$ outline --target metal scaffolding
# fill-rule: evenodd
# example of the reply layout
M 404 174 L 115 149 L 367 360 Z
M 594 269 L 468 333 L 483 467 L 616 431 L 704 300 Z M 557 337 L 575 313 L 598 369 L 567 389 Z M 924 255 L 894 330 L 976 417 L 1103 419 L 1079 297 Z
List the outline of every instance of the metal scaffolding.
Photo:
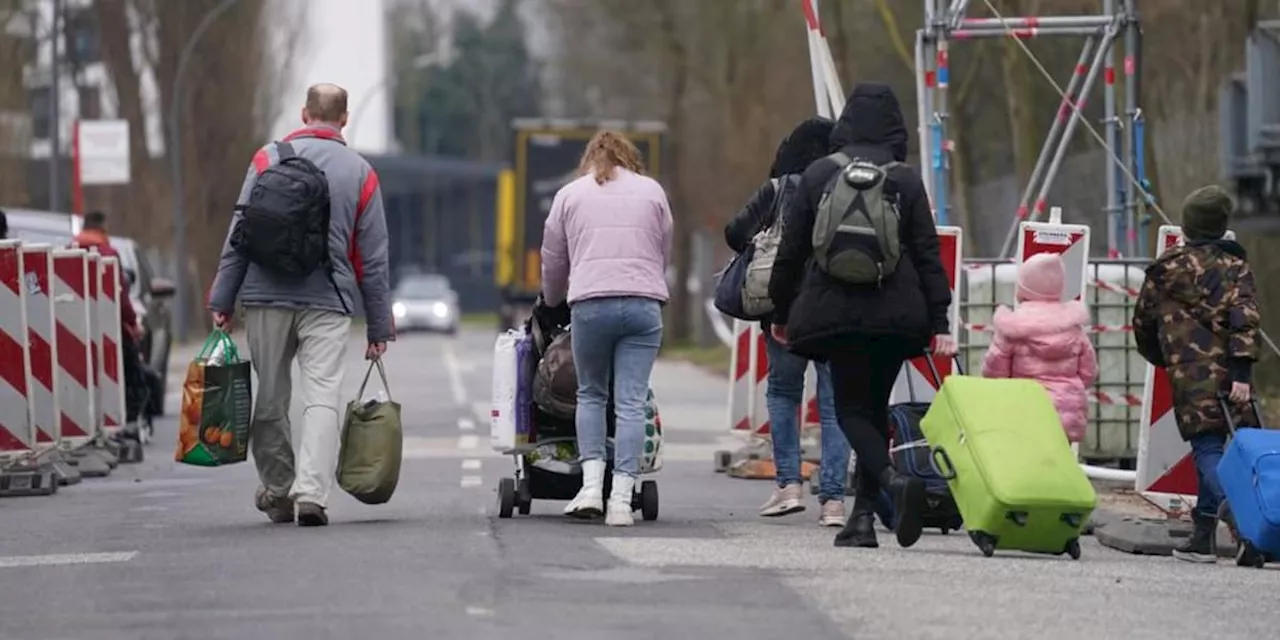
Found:
M 1138 105 L 1140 32 L 1136 0 L 1102 0 L 1102 14 L 1064 16 L 965 18 L 970 0 L 924 0 L 925 26 L 916 33 L 916 57 L 919 130 L 922 162 L 929 161 L 924 180 L 935 207 L 938 225 L 949 224 L 952 141 L 948 138 L 950 50 L 951 42 L 981 38 L 1014 38 L 1025 40 L 1043 36 L 1083 36 L 1084 44 L 1042 148 L 1020 200 L 1001 251 L 1002 258 L 1010 256 L 1019 221 L 1038 218 L 1048 210 L 1047 198 L 1064 160 L 1071 140 L 1083 117 L 1083 107 L 1101 74 L 1104 79 L 1105 172 L 1106 182 L 1107 247 L 1109 257 L 1146 255 L 1145 234 L 1139 232 L 1139 224 L 1146 224 L 1144 208 L 1149 199 L 1145 182 L 1143 113 Z M 1118 105 L 1115 62 L 1118 40 L 1124 41 L 1122 71 L 1125 84 L 1123 113 Z M 990 0 L 982 0 L 994 13 Z

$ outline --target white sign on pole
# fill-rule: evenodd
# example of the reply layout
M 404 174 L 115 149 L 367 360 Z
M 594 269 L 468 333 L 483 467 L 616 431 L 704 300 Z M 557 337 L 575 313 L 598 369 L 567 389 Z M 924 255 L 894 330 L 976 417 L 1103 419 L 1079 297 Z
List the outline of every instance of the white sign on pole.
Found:
M 128 120 L 83 120 L 78 125 L 78 138 L 77 142 L 80 176 L 80 184 L 85 185 L 102 185 L 127 184 L 131 181 L 130 161 L 129 125 Z

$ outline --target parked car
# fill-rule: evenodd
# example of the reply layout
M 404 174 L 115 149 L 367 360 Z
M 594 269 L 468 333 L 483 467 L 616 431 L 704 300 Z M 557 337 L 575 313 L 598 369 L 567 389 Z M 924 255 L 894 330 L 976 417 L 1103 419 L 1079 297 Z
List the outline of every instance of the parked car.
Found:
M 393 293 L 393 313 L 397 330 L 409 331 L 416 330 L 425 330 L 455 334 L 458 329 L 460 318 L 457 294 L 446 277 L 436 274 L 413 274 L 402 276 Z
M 128 296 L 138 316 L 143 329 L 141 349 L 144 358 L 161 376 L 162 383 L 167 384 L 168 363 L 172 344 L 171 315 L 168 302 L 175 292 L 175 286 L 172 280 L 158 276 L 140 246 L 132 238 L 110 236 L 111 245 L 117 251 L 129 285 Z M 10 208 L 5 209 L 11 238 L 26 242 L 66 246 L 80 230 L 83 220 L 79 215 Z M 160 393 L 156 407 L 163 414 L 165 393 Z

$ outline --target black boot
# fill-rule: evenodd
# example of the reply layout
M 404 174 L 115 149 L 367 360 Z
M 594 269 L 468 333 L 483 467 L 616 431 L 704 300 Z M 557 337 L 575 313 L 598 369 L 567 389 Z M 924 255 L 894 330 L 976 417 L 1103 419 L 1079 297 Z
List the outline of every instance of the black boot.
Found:
M 926 507 L 926 487 L 923 481 L 919 478 L 902 474 L 889 467 L 881 475 L 882 486 L 886 488 L 893 502 L 894 512 L 896 521 L 894 529 L 899 545 L 905 548 L 914 545 L 921 536 L 923 529 L 923 514 Z
M 1215 533 L 1217 524 L 1217 517 L 1196 513 L 1193 516 L 1194 529 L 1186 544 L 1173 550 L 1173 556 L 1180 560 L 1199 563 L 1216 563 Z
M 874 526 L 875 511 L 876 505 L 874 501 L 863 497 L 856 497 L 852 512 L 842 530 L 835 536 L 834 546 L 843 547 L 878 548 L 878 543 Z

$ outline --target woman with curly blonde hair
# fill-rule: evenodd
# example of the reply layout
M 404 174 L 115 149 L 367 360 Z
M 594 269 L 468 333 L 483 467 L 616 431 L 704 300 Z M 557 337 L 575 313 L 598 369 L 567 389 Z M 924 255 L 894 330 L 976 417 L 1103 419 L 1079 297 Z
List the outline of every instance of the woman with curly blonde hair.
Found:
M 547 220 L 541 250 L 543 300 L 550 307 L 567 301 L 571 310 L 571 339 L 578 384 L 575 424 L 584 485 L 563 513 L 573 518 L 593 518 L 604 514 L 607 526 L 632 526 L 632 497 L 643 451 L 646 395 L 663 334 L 662 307 L 669 299 L 665 271 L 672 242 L 672 216 L 665 192 L 658 182 L 644 175 L 640 152 L 625 136 L 604 130 L 592 137 L 580 162 L 580 177 L 557 191 Z M 607 407 L 612 379 L 616 422 L 612 490 L 605 510 L 603 490 L 606 461 Z

